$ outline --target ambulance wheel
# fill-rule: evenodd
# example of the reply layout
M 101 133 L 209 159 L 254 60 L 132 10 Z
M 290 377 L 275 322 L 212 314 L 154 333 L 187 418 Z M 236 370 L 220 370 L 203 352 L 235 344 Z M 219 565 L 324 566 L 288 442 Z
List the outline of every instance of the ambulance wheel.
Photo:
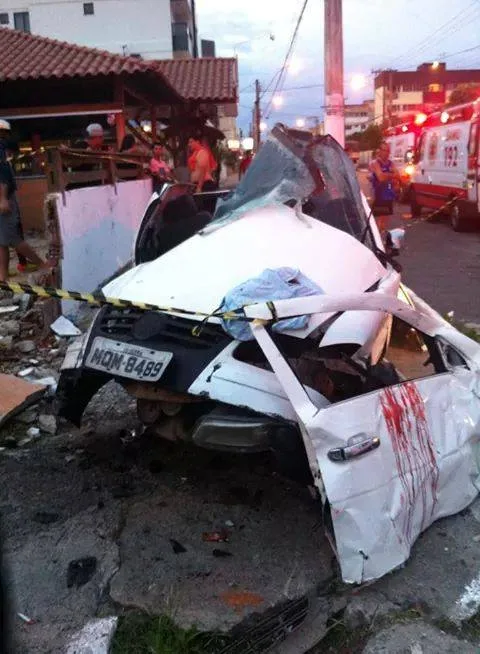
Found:
M 451 207 L 449 216 L 452 229 L 456 232 L 466 231 L 467 227 L 467 223 L 466 219 L 462 216 L 462 212 L 456 203 Z
M 418 218 L 421 214 L 421 207 L 418 203 L 415 191 L 416 190 L 412 189 L 410 191 L 410 204 L 412 217 Z

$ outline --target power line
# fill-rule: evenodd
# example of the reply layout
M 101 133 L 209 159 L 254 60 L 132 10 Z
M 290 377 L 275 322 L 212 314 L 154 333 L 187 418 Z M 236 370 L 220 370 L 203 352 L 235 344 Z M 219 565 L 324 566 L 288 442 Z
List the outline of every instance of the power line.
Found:
M 389 69 L 393 63 L 407 59 L 413 54 L 417 55 L 418 54 L 431 46 L 432 39 L 438 34 L 441 38 L 445 34 L 439 34 L 447 30 L 449 34 L 453 33 L 463 26 L 463 21 L 471 19 L 469 11 L 473 8 L 475 14 L 479 7 L 478 0 L 474 0 L 470 5 L 458 13 L 417 44 L 399 56 L 390 61 Z M 456 30 L 451 31 L 452 23 L 461 17 L 464 14 L 463 20 L 459 21 L 461 24 L 456 23 Z
M 304 0 L 303 5 L 294 30 L 280 73 L 276 82 L 275 87 L 273 92 L 269 103 L 266 110 L 266 117 L 268 118 L 273 98 L 277 92 L 283 82 L 288 63 L 290 59 L 295 43 L 298 33 L 306 8 L 308 4 L 308 0 Z

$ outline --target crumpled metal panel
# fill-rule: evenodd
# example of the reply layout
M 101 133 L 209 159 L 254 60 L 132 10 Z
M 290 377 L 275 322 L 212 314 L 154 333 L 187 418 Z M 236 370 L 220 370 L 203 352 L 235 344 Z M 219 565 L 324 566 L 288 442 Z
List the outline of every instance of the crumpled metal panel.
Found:
M 406 561 L 413 544 L 420 534 L 437 519 L 454 514 L 468 506 L 478 493 L 478 468 L 475 453 L 479 443 L 480 400 L 471 391 L 472 375 L 470 371 L 458 369 L 454 374 L 448 373 L 413 382 L 408 382 L 337 404 L 322 411 L 306 426 L 316 453 L 330 506 L 338 555 L 344 581 L 359 583 L 378 578 Z M 348 462 L 334 463 L 328 459 L 328 450 L 342 445 L 359 433 L 379 437 L 380 448 Z
M 468 365 L 452 367 L 447 371 L 417 380 L 397 384 L 322 408 L 313 404 L 269 335 L 260 323 L 253 323 L 252 330 L 297 413 L 311 469 L 322 497 L 328 499 L 342 577 L 345 582 L 360 583 L 381 577 L 405 562 L 417 537 L 437 519 L 457 513 L 471 503 L 480 490 L 480 346 L 451 326 L 425 303 L 412 293 L 413 308 L 391 297 L 377 293 L 347 296 L 318 296 L 275 302 L 275 309 L 279 318 L 311 312 L 356 309 L 375 311 L 381 309 L 395 315 L 439 342 L 451 346 Z M 332 449 L 347 446 L 349 440 L 360 435 L 363 439 L 378 438 L 381 444 L 364 454 L 346 461 L 332 461 L 328 454 Z M 245 308 L 249 317 L 266 318 L 269 310 L 265 304 Z

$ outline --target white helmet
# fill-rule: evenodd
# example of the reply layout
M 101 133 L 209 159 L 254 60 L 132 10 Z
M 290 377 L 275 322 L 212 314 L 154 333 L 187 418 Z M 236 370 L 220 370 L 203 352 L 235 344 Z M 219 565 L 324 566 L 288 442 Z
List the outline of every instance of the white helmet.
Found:
M 10 124 L 7 120 L 3 119 L 0 118 L 0 130 L 11 131 L 11 127 Z

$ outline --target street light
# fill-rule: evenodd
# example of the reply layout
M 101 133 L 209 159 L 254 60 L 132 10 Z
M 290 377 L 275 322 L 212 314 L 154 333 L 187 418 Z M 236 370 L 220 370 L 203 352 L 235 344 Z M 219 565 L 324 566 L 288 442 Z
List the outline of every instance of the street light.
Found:
M 283 105 L 284 101 L 282 96 L 278 95 L 277 95 L 273 97 L 272 103 L 274 107 L 278 109 L 279 108 Z
M 432 68 L 433 70 L 437 70 L 438 69 L 440 65 L 439 61 L 434 61 L 432 64 Z
M 351 79 L 350 85 L 353 91 L 358 91 L 362 89 L 365 88 L 366 84 L 367 84 L 365 76 L 362 74 L 354 74 Z
M 305 127 L 305 119 L 301 118 L 298 118 L 296 121 L 296 125 L 298 128 L 302 128 Z
M 260 130 L 261 132 L 265 132 L 268 128 L 268 124 L 266 122 L 262 121 L 261 123 L 260 121 Z
M 301 60 L 296 57 L 293 57 L 290 61 L 287 66 L 287 69 L 289 73 L 295 76 L 296 75 L 303 69 L 303 66 Z

